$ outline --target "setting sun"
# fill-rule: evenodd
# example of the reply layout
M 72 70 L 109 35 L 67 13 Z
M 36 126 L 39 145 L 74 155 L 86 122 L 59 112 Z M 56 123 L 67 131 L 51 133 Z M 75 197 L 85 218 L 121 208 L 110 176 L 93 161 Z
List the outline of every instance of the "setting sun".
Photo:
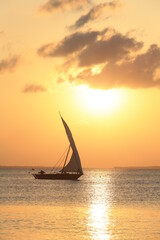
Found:
M 99 114 L 110 113 L 114 112 L 124 105 L 124 101 L 125 95 L 124 90 L 118 89 L 104 90 L 92 89 L 85 85 L 83 86 L 78 87 L 78 100 L 81 104 L 82 107 L 94 114 Z

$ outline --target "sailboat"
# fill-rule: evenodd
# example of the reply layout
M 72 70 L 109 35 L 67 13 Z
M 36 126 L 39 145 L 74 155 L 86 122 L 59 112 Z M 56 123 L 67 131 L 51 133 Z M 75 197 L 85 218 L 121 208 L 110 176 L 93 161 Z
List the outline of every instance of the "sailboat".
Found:
M 50 173 L 46 173 L 46 172 L 42 170 L 37 173 L 33 173 L 32 175 L 33 175 L 35 179 L 44 179 L 57 180 L 55 179 L 64 180 L 77 180 L 81 175 L 82 177 L 83 173 L 81 162 L 78 151 L 75 144 L 72 134 L 67 124 L 64 120 L 60 114 L 60 116 L 64 127 L 70 144 L 64 161 L 63 168 L 58 172 Z M 71 150 L 72 150 L 72 153 L 69 161 L 67 162 L 68 157 Z

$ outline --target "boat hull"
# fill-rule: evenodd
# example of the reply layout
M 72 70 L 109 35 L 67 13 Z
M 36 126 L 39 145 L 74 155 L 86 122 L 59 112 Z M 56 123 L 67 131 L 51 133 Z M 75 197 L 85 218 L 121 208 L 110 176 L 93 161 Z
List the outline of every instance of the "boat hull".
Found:
M 73 174 L 67 173 L 60 173 L 46 174 L 48 173 L 42 174 L 38 173 L 36 174 L 31 174 L 33 175 L 35 179 L 48 180 L 77 180 L 82 174 L 80 173 L 76 173 L 78 174 L 74 173 Z

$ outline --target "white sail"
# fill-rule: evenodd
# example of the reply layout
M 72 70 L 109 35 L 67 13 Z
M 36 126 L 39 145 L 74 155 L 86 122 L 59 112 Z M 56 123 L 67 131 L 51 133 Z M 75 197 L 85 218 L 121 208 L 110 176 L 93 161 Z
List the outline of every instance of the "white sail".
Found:
M 76 159 L 74 155 L 74 154 L 73 152 L 70 160 L 68 163 L 63 169 L 64 172 L 78 172 L 79 170 L 79 169 Z
M 68 172 L 78 172 L 82 174 L 83 174 L 83 172 L 80 159 L 75 143 L 70 130 L 68 126 L 62 117 L 61 117 L 66 133 L 72 149 L 73 153 L 69 162 L 63 169 L 64 170 Z

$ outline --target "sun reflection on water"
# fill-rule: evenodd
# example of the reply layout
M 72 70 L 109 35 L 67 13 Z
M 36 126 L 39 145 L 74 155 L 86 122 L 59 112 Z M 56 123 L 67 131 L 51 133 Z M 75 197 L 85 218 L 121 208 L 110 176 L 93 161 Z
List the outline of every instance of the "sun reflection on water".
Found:
M 110 192 L 106 185 L 101 181 L 97 186 L 97 184 L 93 186 L 93 193 L 92 200 L 93 200 L 89 208 L 88 217 L 87 221 L 88 221 L 87 225 L 87 229 L 90 237 L 90 239 L 103 240 L 110 240 L 112 234 L 111 229 L 110 212 L 110 203 L 109 205 L 110 197 Z
M 92 239 L 108 240 L 110 239 L 110 235 L 108 227 L 110 222 L 108 212 L 105 205 L 103 204 L 93 204 L 90 209 L 90 215 L 88 219 L 88 229 L 90 233 Z

